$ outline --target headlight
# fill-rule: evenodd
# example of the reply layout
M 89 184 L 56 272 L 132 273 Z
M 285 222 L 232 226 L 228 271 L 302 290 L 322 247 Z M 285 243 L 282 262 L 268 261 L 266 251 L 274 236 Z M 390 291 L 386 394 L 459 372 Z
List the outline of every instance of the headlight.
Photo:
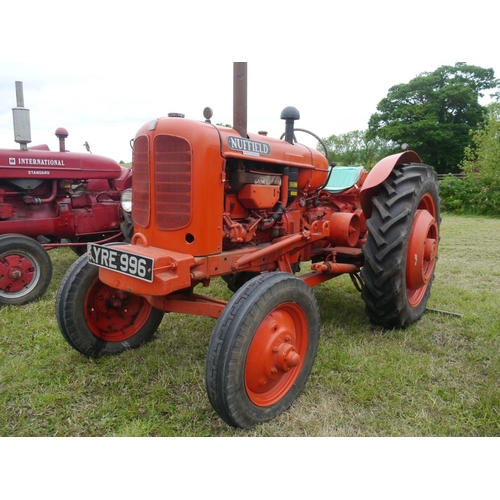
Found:
M 132 209 L 132 189 L 128 188 L 130 189 L 126 189 L 122 192 L 120 202 L 121 200 L 121 206 L 124 211 L 128 213 L 131 213 Z

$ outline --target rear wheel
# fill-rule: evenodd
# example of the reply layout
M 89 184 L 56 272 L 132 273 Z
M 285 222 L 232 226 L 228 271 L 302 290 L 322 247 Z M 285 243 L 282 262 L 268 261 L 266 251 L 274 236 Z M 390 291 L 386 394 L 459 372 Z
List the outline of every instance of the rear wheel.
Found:
M 270 420 L 286 410 L 301 393 L 311 372 L 318 348 L 320 326 L 319 309 L 312 289 L 300 279 L 286 273 L 274 272 L 255 277 L 240 288 L 225 308 L 216 325 L 209 345 L 206 367 L 206 386 L 209 399 L 214 409 L 224 421 L 235 427 L 250 428 L 258 423 Z
M 367 241 L 363 248 L 365 263 L 361 273 L 364 284 L 362 295 L 366 305 L 366 312 L 372 323 L 389 328 L 404 328 L 421 318 L 425 310 L 430 293 L 436 265 L 439 239 L 440 213 L 439 187 L 436 174 L 430 166 L 419 164 L 398 165 L 381 187 L 378 195 L 373 198 L 373 212 L 371 218 L 367 221 L 368 233 Z
M 53 269 L 51 260 L 46 250 L 35 240 L 27 236 L 14 234 L 0 235 L 0 303 L 14 305 L 23 305 L 39 298 L 44 294 L 51 282 Z
M 142 297 L 110 287 L 100 281 L 98 275 L 98 268 L 87 263 L 87 255 L 83 255 L 69 268 L 59 288 L 56 300 L 56 315 L 60 330 L 67 342 L 75 349 L 83 354 L 94 357 L 119 353 L 127 349 L 133 349 L 150 340 L 153 336 L 162 320 L 164 312 L 154 308 Z

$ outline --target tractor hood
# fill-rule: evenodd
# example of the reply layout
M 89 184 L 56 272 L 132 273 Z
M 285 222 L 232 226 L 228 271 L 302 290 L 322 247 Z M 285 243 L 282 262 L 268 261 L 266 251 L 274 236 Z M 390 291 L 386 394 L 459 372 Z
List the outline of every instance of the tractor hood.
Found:
M 122 169 L 118 163 L 108 158 L 87 153 L 52 152 L 48 150 L 42 150 L 40 146 L 30 150 L 18 150 L 0 149 L 0 178 L 9 179 L 32 178 L 67 179 L 77 179 L 81 180 L 92 179 L 116 179 L 120 177 Z

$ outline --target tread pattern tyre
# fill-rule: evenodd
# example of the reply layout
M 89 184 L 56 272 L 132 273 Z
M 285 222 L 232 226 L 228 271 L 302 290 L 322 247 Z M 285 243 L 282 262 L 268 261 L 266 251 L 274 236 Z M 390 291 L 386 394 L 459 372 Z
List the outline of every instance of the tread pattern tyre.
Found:
M 436 174 L 430 166 L 412 163 L 397 166 L 381 187 L 378 195 L 373 198 L 373 210 L 371 218 L 367 221 L 368 237 L 363 249 L 365 261 L 361 276 L 364 283 L 362 297 L 365 303 L 367 315 L 372 323 L 388 328 L 405 328 L 419 319 L 425 311 L 434 276 L 439 238 L 440 210 L 439 187 Z
M 0 236 L 0 303 L 11 305 L 23 305 L 38 299 L 45 293 L 51 282 L 53 269 L 51 260 L 46 250 L 35 240 L 27 236 L 15 234 L 5 234 Z
M 270 420 L 286 410 L 301 393 L 311 372 L 318 348 L 320 332 L 319 308 L 313 291 L 305 282 L 290 274 L 281 272 L 273 272 L 260 275 L 245 283 L 234 295 L 219 318 L 210 340 L 206 365 L 206 388 L 209 399 L 214 409 L 225 422 L 235 427 L 250 428 L 259 423 Z
M 88 263 L 86 254 L 76 260 L 68 270 L 61 283 L 56 298 L 56 316 L 61 333 L 71 347 L 85 355 L 95 357 L 117 354 L 125 350 L 135 348 L 151 340 L 162 320 L 164 312 L 154 308 L 144 298 L 114 289 L 101 282 L 98 277 L 98 268 Z

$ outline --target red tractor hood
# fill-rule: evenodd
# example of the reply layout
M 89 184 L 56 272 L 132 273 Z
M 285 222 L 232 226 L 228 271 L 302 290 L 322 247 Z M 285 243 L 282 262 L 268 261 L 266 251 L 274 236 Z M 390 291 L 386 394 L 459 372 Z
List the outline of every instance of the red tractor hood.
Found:
M 92 179 L 116 179 L 120 177 L 122 169 L 118 163 L 108 158 L 87 153 L 53 152 L 36 148 L 32 150 L 18 150 L 0 149 L 0 178 L 7 179 L 38 178 L 63 179 L 77 179 L 81 180 Z

